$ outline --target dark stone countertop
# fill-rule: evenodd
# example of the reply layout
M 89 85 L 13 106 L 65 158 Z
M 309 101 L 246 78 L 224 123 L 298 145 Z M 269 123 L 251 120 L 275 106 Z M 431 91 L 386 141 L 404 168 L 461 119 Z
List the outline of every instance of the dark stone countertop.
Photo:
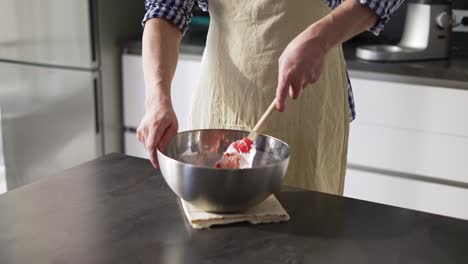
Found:
M 119 154 L 111 154 L 0 196 L 0 264 L 25 263 L 176 263 L 401 263 L 468 263 L 468 222 L 455 219 L 315 192 L 289 189 L 279 193 L 278 199 L 291 216 L 291 220 L 285 223 L 260 225 L 238 224 L 203 230 L 192 230 L 187 223 L 177 199 L 158 172 L 152 168 L 148 161 Z

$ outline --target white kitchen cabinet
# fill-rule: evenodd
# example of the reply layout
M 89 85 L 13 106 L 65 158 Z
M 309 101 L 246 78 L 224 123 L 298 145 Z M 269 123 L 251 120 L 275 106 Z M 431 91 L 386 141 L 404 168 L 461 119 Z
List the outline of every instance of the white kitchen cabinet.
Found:
M 137 128 L 145 112 L 144 104 L 145 92 L 142 64 L 142 55 L 124 54 L 122 57 L 122 65 L 123 69 L 122 71 L 123 81 L 123 111 L 124 125 L 126 128 L 135 129 Z
M 455 136 L 418 130 L 405 129 L 368 124 L 360 122 L 356 122 L 356 124 L 351 124 L 348 157 L 348 163 L 370 167 L 426 176 L 447 180 L 468 183 L 468 137 Z
M 378 173 L 352 169 L 348 169 L 345 182 L 345 196 L 384 204 L 407 208 L 437 214 L 449 216 L 468 220 L 468 189 L 434 183 L 402 178 Z
M 404 83 L 353 78 L 351 77 L 358 115 L 357 123 L 362 123 L 422 131 L 427 132 L 437 133 L 468 137 L 468 90 L 454 89 L 443 87 L 410 84 Z
M 348 167 L 345 185 L 345 196 L 439 214 L 468 219 L 468 207 L 463 203 L 468 197 L 468 124 L 465 120 L 468 115 L 468 91 L 448 88 L 355 78 L 351 77 L 357 109 L 357 119 L 351 124 L 348 157 Z
M 125 137 L 124 135 L 125 154 L 146 158 L 149 156 L 136 138 L 135 132 L 145 112 L 144 104 L 145 90 L 142 67 L 142 59 L 141 55 L 131 54 L 125 54 L 122 56 L 123 72 L 123 98 Z M 201 56 L 180 54 L 178 63 L 172 84 L 171 91 L 172 103 L 178 119 L 180 131 L 189 130 L 189 114 L 191 110 L 191 106 L 192 92 L 198 79 L 200 65 L 201 63 Z
M 179 124 L 179 131 L 184 131 L 190 129 L 189 114 L 191 110 L 192 103 L 192 94 L 198 80 L 201 61 L 201 56 L 184 55 L 180 55 L 178 64 L 172 83 L 172 88 L 171 93 L 173 106 L 177 116 Z

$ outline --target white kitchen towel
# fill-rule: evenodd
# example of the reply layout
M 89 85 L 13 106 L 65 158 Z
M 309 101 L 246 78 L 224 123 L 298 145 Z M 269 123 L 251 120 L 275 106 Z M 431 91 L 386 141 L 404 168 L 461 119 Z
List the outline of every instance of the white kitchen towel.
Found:
M 234 214 L 218 214 L 205 212 L 195 207 L 183 200 L 181 202 L 186 216 L 192 227 L 197 229 L 208 228 L 214 225 L 221 225 L 242 222 L 249 222 L 253 224 L 287 221 L 291 218 L 281 205 L 274 195 L 270 195 L 266 200 L 254 207 L 242 213 Z

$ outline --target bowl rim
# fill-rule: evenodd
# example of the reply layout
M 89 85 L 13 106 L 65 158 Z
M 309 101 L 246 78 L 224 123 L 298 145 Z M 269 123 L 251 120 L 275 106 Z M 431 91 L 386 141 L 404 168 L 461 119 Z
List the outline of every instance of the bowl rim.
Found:
M 287 147 L 288 151 L 288 156 L 283 160 L 266 165 L 262 166 L 247 168 L 241 168 L 237 169 L 229 168 L 214 168 L 206 166 L 201 166 L 183 162 L 170 157 L 161 151 L 157 147 L 157 154 L 165 157 L 178 164 L 182 164 L 182 165 L 194 168 L 212 169 L 219 171 L 225 171 L 248 170 L 253 170 L 262 168 L 266 168 L 275 166 L 279 163 L 289 160 L 291 156 L 290 146 L 284 141 L 269 135 L 263 134 L 259 134 L 259 136 L 264 136 L 268 138 L 271 138 L 278 141 L 282 143 Z M 217 130 L 228 131 L 243 132 L 250 133 L 250 131 L 241 130 L 233 129 L 225 129 L 210 128 L 206 129 L 195 129 L 182 131 L 177 133 L 178 134 L 201 131 Z M 171 139 L 170 145 L 173 139 Z

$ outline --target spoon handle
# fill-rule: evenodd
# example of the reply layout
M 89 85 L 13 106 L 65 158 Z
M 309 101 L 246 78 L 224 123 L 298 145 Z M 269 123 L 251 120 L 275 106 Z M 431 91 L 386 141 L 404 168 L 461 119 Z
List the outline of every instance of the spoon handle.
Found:
M 276 99 L 275 99 L 268 108 L 256 124 L 252 130 L 249 134 L 247 138 L 251 140 L 252 141 L 254 141 L 261 132 L 263 130 L 264 126 L 273 112 L 276 108 Z

